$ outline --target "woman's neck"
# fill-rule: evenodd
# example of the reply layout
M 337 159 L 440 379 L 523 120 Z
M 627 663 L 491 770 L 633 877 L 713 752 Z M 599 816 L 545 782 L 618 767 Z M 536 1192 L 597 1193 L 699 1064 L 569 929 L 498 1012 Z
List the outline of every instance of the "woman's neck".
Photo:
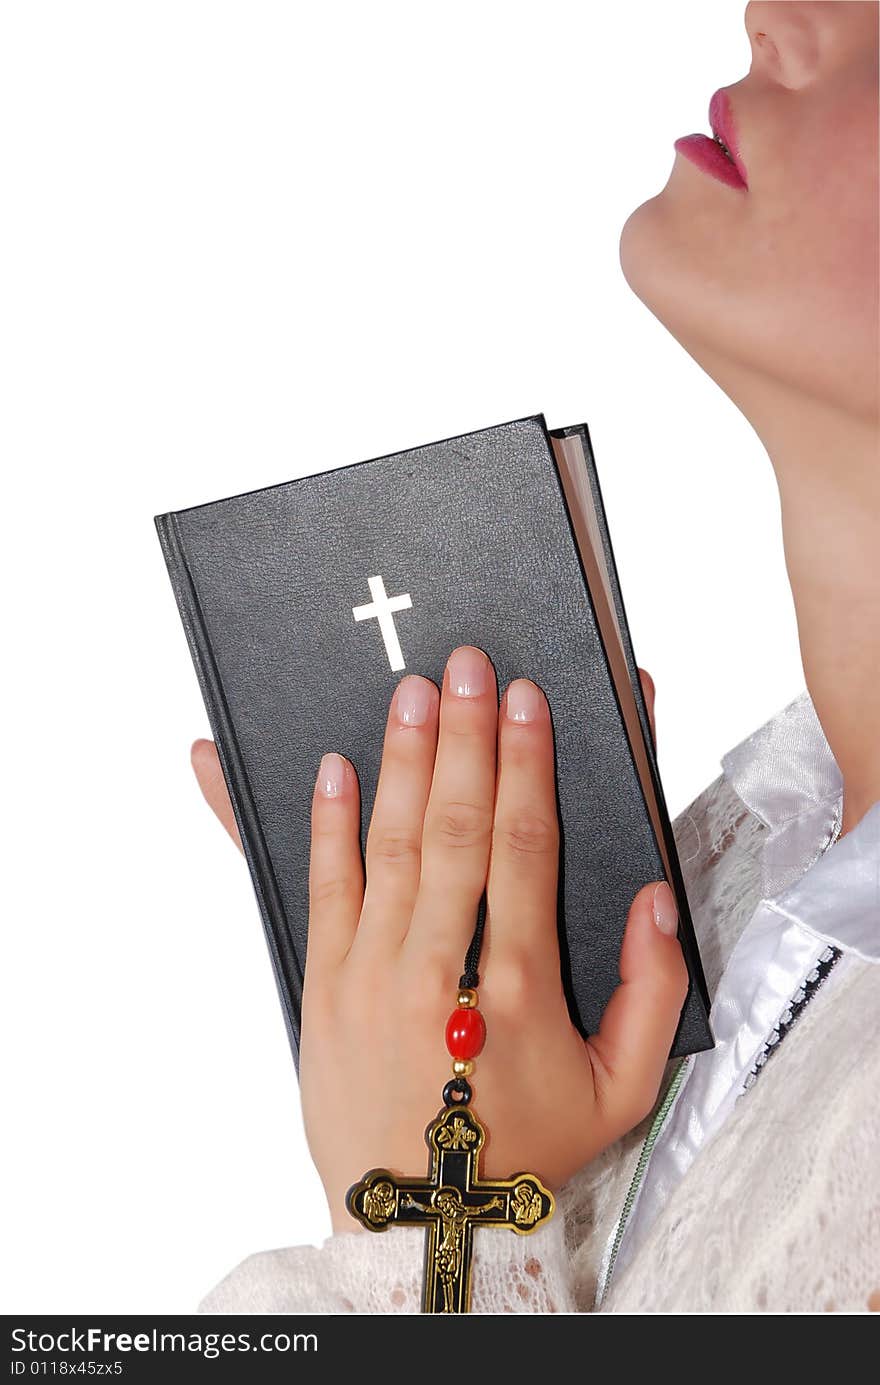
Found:
M 806 686 L 843 779 L 843 818 L 840 835 L 850 831 L 880 798 L 880 422 L 877 415 L 862 419 L 753 371 L 748 364 L 718 356 L 705 343 L 681 341 L 685 348 L 731 399 L 756 431 L 773 464 L 780 495 L 785 558 L 795 606 Z
M 747 414 L 772 460 L 780 494 L 785 558 L 795 604 L 801 653 L 808 691 L 843 778 L 843 833 L 850 831 L 880 797 L 880 433 L 876 422 L 845 416 L 818 402 L 773 391 L 757 409 L 751 397 Z

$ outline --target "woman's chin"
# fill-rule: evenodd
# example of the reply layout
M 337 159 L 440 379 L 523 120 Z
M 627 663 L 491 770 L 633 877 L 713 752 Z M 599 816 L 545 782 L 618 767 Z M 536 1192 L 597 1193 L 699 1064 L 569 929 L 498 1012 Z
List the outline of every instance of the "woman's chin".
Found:
M 675 327 L 685 325 L 679 321 L 690 296 L 687 280 L 687 266 L 682 264 L 682 249 L 680 236 L 676 236 L 674 224 L 668 213 L 664 190 L 634 209 L 624 224 L 619 239 L 619 261 L 625 280 L 632 291 L 675 336 L 680 335 Z
M 619 257 L 621 269 L 629 286 L 638 297 L 642 298 L 642 286 L 646 277 L 650 279 L 650 261 L 655 256 L 654 235 L 652 231 L 653 209 L 659 197 L 653 197 L 634 209 L 624 224 L 619 237 Z

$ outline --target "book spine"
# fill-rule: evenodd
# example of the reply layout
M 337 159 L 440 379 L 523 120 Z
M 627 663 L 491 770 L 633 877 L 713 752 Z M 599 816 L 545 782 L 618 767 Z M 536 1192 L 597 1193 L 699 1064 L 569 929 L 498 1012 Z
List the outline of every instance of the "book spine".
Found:
M 665 796 L 646 703 L 634 651 L 601 487 L 588 427 L 582 424 L 582 435 L 587 466 L 615 602 L 617 608 L 624 649 L 640 720 L 655 793 L 659 807 L 664 840 L 672 878 L 670 882 L 679 905 L 681 927 L 680 940 L 685 951 L 692 983 L 699 993 L 707 1016 L 711 1003 L 697 943 L 673 827 Z M 677 1034 L 671 1056 L 678 1056 L 681 1036 Z M 711 1037 L 707 1025 L 705 1048 L 711 1046 Z
M 249 782 L 197 593 L 196 585 L 187 559 L 175 512 L 154 516 L 156 526 L 225 779 L 258 904 L 297 1072 L 299 1064 L 299 1019 L 302 997 L 302 975 L 290 938 L 285 911 Z

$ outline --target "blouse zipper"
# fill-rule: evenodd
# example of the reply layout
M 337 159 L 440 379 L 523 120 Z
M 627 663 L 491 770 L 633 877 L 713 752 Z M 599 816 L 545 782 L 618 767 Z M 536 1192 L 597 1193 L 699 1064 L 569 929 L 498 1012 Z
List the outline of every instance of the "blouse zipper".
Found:
M 649 1160 L 654 1146 L 684 1078 L 691 1056 L 680 1059 L 672 1074 L 668 1088 L 644 1141 L 617 1225 L 599 1298 L 596 1307 L 601 1303 L 608 1291 L 621 1241 Z

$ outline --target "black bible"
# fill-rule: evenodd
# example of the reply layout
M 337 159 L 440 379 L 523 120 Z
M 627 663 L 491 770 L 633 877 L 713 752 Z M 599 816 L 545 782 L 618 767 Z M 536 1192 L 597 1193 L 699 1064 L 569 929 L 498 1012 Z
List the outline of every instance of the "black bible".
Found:
M 708 998 L 631 642 L 587 426 L 549 430 L 539 414 L 162 515 L 155 522 L 250 869 L 296 1063 L 307 936 L 311 799 L 321 754 L 336 749 L 354 763 L 360 781 L 363 850 L 373 805 L 391 694 L 402 675 L 416 672 L 441 684 L 448 655 L 458 644 L 476 644 L 492 659 L 500 692 L 517 676 L 535 680 L 548 698 L 553 726 L 561 835 L 558 916 L 564 985 L 573 1022 L 584 1036 L 594 1033 L 615 985 L 623 930 L 634 894 L 650 880 L 667 878 L 679 904 L 681 941 L 692 980 L 670 1057 L 712 1047 Z

